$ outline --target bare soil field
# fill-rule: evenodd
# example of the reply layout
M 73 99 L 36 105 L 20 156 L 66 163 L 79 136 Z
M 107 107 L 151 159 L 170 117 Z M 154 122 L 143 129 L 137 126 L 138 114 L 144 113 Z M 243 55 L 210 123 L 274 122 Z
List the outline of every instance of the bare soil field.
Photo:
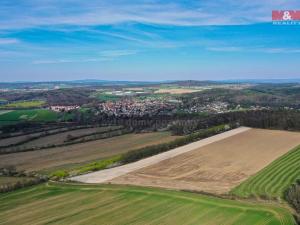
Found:
M 141 148 L 150 145 L 158 144 L 170 141 L 176 139 L 178 136 L 173 136 L 168 132 L 152 132 L 154 133 L 132 134 L 128 134 L 111 138 L 93 141 L 77 144 L 60 147 L 34 151 L 16 153 L 0 155 L 0 167 L 11 165 L 15 166 L 18 170 L 36 171 L 74 164 L 84 163 L 109 157 L 122 153 Z
M 300 133 L 284 131 L 267 130 L 257 129 L 251 129 L 246 131 L 183 154 L 167 159 L 155 164 L 118 177 L 109 181 L 109 183 L 126 184 L 170 188 L 210 192 L 219 194 L 226 193 L 233 188 L 252 175 L 256 173 L 276 159 L 296 146 L 300 144 Z
M 71 178 L 71 180 L 87 183 L 103 183 L 111 180 L 115 178 L 137 170 L 152 165 L 156 164 L 162 161 L 188 152 L 204 146 L 240 133 L 249 130 L 250 128 L 245 127 L 242 127 L 232 130 L 207 138 L 173 149 L 138 161 L 120 166 L 91 173 L 77 176 Z
M 168 89 L 160 89 L 156 91 L 155 92 L 155 93 L 160 94 L 166 93 L 175 94 L 181 94 L 190 93 L 202 91 L 201 89 L 192 89 L 176 88 L 172 88 Z

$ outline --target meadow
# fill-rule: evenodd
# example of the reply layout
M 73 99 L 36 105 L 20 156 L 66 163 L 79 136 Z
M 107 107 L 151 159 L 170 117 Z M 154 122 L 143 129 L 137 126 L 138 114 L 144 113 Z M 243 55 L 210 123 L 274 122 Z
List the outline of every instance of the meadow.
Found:
M 106 185 L 97 186 L 89 185 L 78 185 L 51 183 L 49 183 L 23 189 L 10 193 L 0 194 L 0 212 L 1 224 L 6 225 L 31 224 L 29 225 L 46 224 L 107 224 L 112 225 L 135 224 L 137 225 L 166 224 L 178 225 L 185 224 L 213 225 L 211 224 L 244 225 L 294 225 L 295 221 L 287 209 L 278 207 L 277 205 L 267 205 L 228 200 L 193 193 L 147 188 Z
M 31 108 L 42 107 L 47 102 L 39 100 L 34 100 L 32 101 L 19 101 L 10 103 L 0 106 L 0 109 L 17 108 Z
M 268 166 L 259 172 L 242 183 L 231 191 L 231 193 L 241 197 L 248 197 L 253 196 L 257 197 L 282 198 L 283 196 L 283 192 L 293 183 L 300 178 L 300 145 L 289 152 L 273 162 Z
M 24 121 L 43 122 L 47 122 L 56 121 L 58 118 L 58 114 L 55 112 L 50 110 L 44 109 L 35 109 L 27 110 L 23 109 L 25 110 L 15 110 L 2 114 L 0 114 L 0 125 L 4 125 L 8 124 L 13 123 Z

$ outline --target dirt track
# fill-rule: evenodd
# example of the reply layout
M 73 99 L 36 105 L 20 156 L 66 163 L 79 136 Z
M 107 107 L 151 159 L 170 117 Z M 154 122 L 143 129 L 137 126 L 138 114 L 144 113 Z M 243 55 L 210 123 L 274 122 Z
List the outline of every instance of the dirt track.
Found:
M 73 180 L 88 183 L 102 183 L 126 174 L 143 168 L 152 165 L 156 166 L 159 162 L 163 161 L 162 163 L 169 159 L 177 156 L 181 158 L 181 155 L 199 148 L 221 140 L 238 134 L 247 131 L 251 128 L 243 127 L 236 129 L 208 138 L 186 145 L 148 158 L 141 160 L 137 162 L 118 167 L 91 173 L 84 175 L 71 178 Z M 116 182 L 120 181 L 118 179 L 117 178 Z M 126 178 L 124 179 L 125 183 L 126 183 Z M 121 177 L 121 182 L 123 182 Z M 132 175 L 127 175 L 130 176 Z
M 109 181 L 111 183 L 161 187 L 176 189 L 182 189 L 202 191 L 214 193 L 225 193 L 250 176 L 254 174 L 291 149 L 300 144 L 300 133 L 283 131 L 252 129 L 249 130 L 194 150 L 163 161 L 158 163 L 116 178 Z

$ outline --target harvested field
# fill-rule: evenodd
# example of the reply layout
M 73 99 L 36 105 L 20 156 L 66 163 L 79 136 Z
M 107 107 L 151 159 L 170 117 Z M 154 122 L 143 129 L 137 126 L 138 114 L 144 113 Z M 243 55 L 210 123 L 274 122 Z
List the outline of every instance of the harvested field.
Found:
M 73 177 L 70 179 L 77 181 L 87 183 L 101 183 L 112 180 L 112 179 L 120 176 L 148 166 L 156 164 L 164 160 L 169 159 L 178 155 L 195 150 L 196 149 L 209 144 L 229 137 L 239 133 L 249 130 L 249 128 L 243 127 L 229 131 L 204 139 L 167 151 L 141 160 L 136 162 L 127 164 L 117 167 L 100 171 Z
M 237 187 L 233 189 L 232 193 L 238 196 L 243 197 L 249 197 L 250 195 L 260 197 L 273 197 L 277 198 L 283 197 L 283 192 L 293 183 L 298 179 L 300 179 L 300 145 L 298 147 L 292 150 L 278 159 L 273 162 L 254 176 L 251 177 L 245 181 Z
M 253 204 L 244 202 L 221 199 L 197 194 L 138 187 L 130 187 L 106 185 L 97 186 L 89 185 L 78 185 L 56 184 L 51 183 L 23 189 L 10 193 L 0 195 L 0 212 L 1 224 L 6 225 L 61 224 L 92 224 L 115 225 L 135 224 L 136 225 L 152 225 L 156 224 L 171 225 L 193 224 L 206 225 L 220 224 L 235 225 L 294 225 L 295 221 L 289 211 L 274 205 Z
M 138 149 L 150 145 L 164 143 L 176 139 L 176 136 L 171 136 L 171 134 L 167 132 L 152 132 L 154 133 L 133 134 L 129 134 L 106 139 L 93 141 L 77 144 L 60 147 L 34 151 L 16 153 L 0 155 L 0 167 L 11 165 L 16 166 L 17 169 L 22 169 L 30 171 L 37 171 L 70 165 L 84 163 L 109 157 L 132 150 Z
M 276 159 L 286 153 L 293 148 L 300 144 L 300 133 L 283 131 L 252 129 L 194 150 L 163 161 L 116 178 L 109 181 L 111 183 L 161 187 L 180 189 L 185 189 L 217 193 L 226 193 L 246 179 L 259 171 Z

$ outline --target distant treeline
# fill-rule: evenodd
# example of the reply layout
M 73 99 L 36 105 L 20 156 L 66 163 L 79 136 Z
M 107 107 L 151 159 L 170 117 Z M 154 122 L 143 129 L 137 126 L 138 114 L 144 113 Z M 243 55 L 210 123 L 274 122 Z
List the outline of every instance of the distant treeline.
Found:
M 198 114 L 180 113 L 167 115 L 145 116 L 126 116 L 118 117 L 111 115 L 111 116 L 103 114 L 96 114 L 92 109 L 84 113 L 77 112 L 75 113 L 74 120 L 69 123 L 64 123 L 64 126 L 85 125 L 90 125 L 107 126 L 111 125 L 116 126 L 123 126 L 131 130 L 138 132 L 144 130 L 149 130 L 154 131 L 167 128 L 171 130 L 173 134 L 180 135 L 185 134 L 189 134 L 196 130 L 203 129 L 221 124 L 225 124 L 230 123 L 230 124 L 237 123 L 242 126 L 246 126 L 258 128 L 289 130 L 300 130 L 300 110 L 282 109 L 273 110 L 269 109 L 263 110 L 255 110 L 235 111 L 217 114 Z M 12 132 L 22 130 L 36 130 L 40 129 L 38 123 L 21 123 L 23 124 L 12 125 L 3 127 L 2 130 L 3 134 L 8 132 Z M 48 126 L 44 122 L 43 127 Z M 56 125 L 61 125 L 62 123 L 56 123 Z
M 156 145 L 152 146 L 148 146 L 137 150 L 131 151 L 122 155 L 121 162 L 125 164 L 128 163 L 140 160 L 140 159 L 152 156 L 169 150 L 178 147 L 194 142 L 211 136 L 218 134 L 236 127 L 235 125 L 231 125 L 227 124 L 225 125 L 220 125 L 209 128 L 208 129 L 200 130 L 189 135 L 176 139 L 173 141 L 166 143 Z
M 229 123 L 233 124 L 235 123 L 244 126 L 267 129 L 295 130 L 300 130 L 300 110 L 260 110 L 252 111 L 242 111 L 211 115 L 195 117 L 188 117 L 182 118 L 172 122 L 170 129 L 174 134 L 187 134 L 197 130 L 219 124 Z

